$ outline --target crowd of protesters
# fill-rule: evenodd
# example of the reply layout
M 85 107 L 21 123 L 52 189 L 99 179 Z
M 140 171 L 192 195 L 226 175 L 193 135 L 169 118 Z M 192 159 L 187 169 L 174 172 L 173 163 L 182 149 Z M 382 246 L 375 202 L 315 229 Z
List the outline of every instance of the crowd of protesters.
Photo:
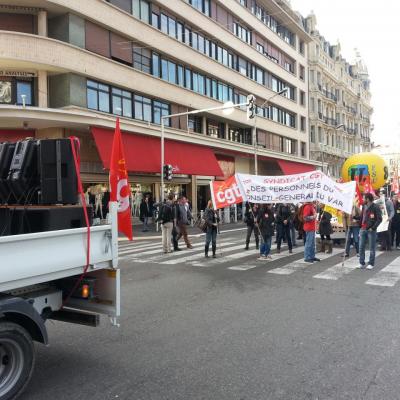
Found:
M 250 250 L 251 237 L 254 237 L 255 247 L 259 252 L 259 260 L 271 260 L 272 241 L 275 236 L 276 250 L 276 255 L 282 251 L 282 244 L 285 243 L 289 254 L 293 254 L 293 249 L 299 240 L 304 244 L 304 261 L 308 263 L 320 261 L 316 256 L 316 232 L 320 235 L 319 240 L 318 252 L 332 254 L 334 241 L 331 236 L 334 232 L 332 224 L 332 214 L 322 204 L 308 203 L 297 205 L 283 203 L 281 204 L 246 204 L 243 216 L 243 222 L 247 225 L 244 251 Z M 380 250 L 390 251 L 394 248 L 400 250 L 400 203 L 397 195 L 385 199 L 385 205 L 388 216 L 388 229 L 378 234 L 376 229 L 382 221 L 381 207 L 374 201 L 379 197 L 372 194 L 364 194 L 362 208 L 354 202 L 351 214 L 343 214 L 343 226 L 346 232 L 345 251 L 344 256 L 349 258 L 352 245 L 360 262 L 359 268 L 373 269 L 375 262 L 376 245 L 380 243 Z M 152 214 L 153 208 L 158 210 L 157 222 L 161 222 L 163 252 L 168 253 L 175 251 L 180 251 L 179 242 L 182 237 L 186 247 L 192 249 L 192 244 L 189 238 L 187 228 L 194 222 L 189 201 L 185 196 L 180 196 L 176 199 L 171 193 L 163 204 L 153 204 L 148 196 L 144 198 L 140 207 L 140 217 L 143 223 L 143 231 L 148 230 L 148 221 Z M 202 217 L 202 222 L 199 226 L 205 234 L 204 256 L 209 257 L 210 248 L 214 259 L 216 256 L 217 240 L 219 229 L 219 216 L 210 199 Z M 368 242 L 370 251 L 367 264 L 365 258 L 365 250 Z

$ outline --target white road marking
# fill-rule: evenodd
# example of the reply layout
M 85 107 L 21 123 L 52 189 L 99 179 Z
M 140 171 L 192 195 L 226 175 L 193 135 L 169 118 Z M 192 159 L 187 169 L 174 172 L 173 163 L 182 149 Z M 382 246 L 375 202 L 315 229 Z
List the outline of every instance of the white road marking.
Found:
M 348 274 L 356 269 L 359 264 L 359 258 L 355 256 L 345 260 L 343 267 L 342 265 L 342 261 L 339 263 L 318 274 L 313 276 L 313 278 L 320 279 L 333 280 L 337 280 Z M 376 252 L 376 257 L 383 253 L 381 252 Z M 369 256 L 369 252 L 366 252 L 366 260 Z
M 285 266 L 286 267 L 275 268 L 267 272 L 269 273 L 281 275 L 289 275 L 293 273 L 298 270 L 306 268 L 309 265 L 314 265 L 312 264 L 307 263 L 303 260 L 300 260 L 295 262 Z M 318 253 L 317 252 L 316 257 L 320 259 L 321 261 L 334 256 L 344 251 L 345 250 L 341 249 L 334 248 L 332 253 L 328 254 L 329 253 Z M 318 265 L 318 262 L 314 263 Z
M 236 266 L 228 267 L 228 269 L 233 270 L 240 271 L 244 271 L 252 269 L 257 267 L 260 265 L 238 265 Z
M 126 246 L 123 248 L 119 247 L 119 254 L 121 255 L 136 252 L 143 251 L 149 249 L 154 249 L 155 245 L 154 243 L 152 244 L 151 244 L 140 246 Z
M 366 281 L 366 284 L 371 285 L 379 286 L 392 287 L 400 280 L 400 257 L 399 256 L 384 268 L 377 273 L 374 277 Z

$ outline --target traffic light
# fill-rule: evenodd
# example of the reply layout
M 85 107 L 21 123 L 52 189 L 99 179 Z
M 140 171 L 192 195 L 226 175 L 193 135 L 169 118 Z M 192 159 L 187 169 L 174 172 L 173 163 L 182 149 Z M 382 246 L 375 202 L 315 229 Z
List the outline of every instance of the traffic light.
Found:
M 173 176 L 173 169 L 172 165 L 168 164 L 166 164 L 163 166 L 164 178 L 166 180 L 172 180 Z
M 256 111 L 256 106 L 255 101 L 256 99 L 254 95 L 248 95 L 247 98 L 247 120 L 252 119 L 255 117 Z

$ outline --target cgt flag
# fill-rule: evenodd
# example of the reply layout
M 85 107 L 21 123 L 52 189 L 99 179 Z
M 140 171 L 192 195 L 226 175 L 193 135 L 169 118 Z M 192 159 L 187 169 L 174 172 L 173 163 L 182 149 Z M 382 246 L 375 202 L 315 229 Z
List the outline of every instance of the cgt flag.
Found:
M 120 130 L 119 118 L 117 118 L 111 154 L 110 171 L 109 179 L 111 192 L 110 195 L 110 201 L 118 201 L 118 231 L 126 235 L 129 240 L 132 240 L 132 226 L 130 204 L 129 202 L 130 188 L 128 181 L 128 176 L 126 168 L 125 158 L 123 149 L 122 138 Z
M 235 175 L 234 175 L 224 181 L 210 181 L 211 195 L 214 209 L 218 209 L 230 206 L 234 204 L 240 203 L 244 201 L 237 183 Z

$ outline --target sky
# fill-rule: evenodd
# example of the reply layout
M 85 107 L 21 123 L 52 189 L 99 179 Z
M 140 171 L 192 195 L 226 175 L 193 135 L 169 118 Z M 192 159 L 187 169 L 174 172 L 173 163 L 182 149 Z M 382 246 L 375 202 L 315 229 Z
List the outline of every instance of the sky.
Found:
M 351 62 L 355 59 L 355 48 L 358 50 L 368 69 L 371 82 L 371 103 L 374 109 L 372 120 L 374 127 L 371 138 L 376 144 L 400 144 L 400 70 L 400 53 L 399 49 L 400 31 L 400 0 L 383 0 L 379 2 L 371 0 L 291 0 L 292 8 L 298 11 L 305 17 L 313 10 L 317 18 L 317 28 L 321 35 L 332 44 L 336 44 L 340 40 L 342 56 Z

